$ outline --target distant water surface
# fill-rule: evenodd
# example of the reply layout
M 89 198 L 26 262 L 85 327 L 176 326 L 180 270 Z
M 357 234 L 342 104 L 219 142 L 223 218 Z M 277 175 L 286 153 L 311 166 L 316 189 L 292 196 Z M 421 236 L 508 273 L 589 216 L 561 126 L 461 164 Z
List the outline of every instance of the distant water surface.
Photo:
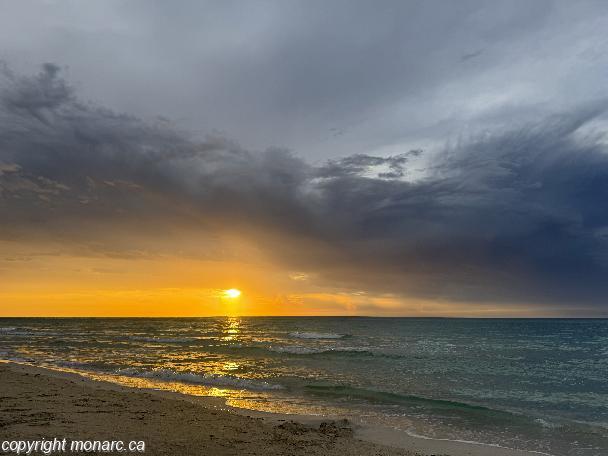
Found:
M 114 319 L 0 319 L 0 358 L 84 372 L 119 382 L 226 398 L 231 405 L 260 410 L 309 414 L 340 414 L 366 423 L 390 426 L 408 433 L 430 437 L 482 442 L 564 456 L 599 456 L 608 454 L 608 320 L 576 319 L 417 319 L 395 318 L 291 318 Z

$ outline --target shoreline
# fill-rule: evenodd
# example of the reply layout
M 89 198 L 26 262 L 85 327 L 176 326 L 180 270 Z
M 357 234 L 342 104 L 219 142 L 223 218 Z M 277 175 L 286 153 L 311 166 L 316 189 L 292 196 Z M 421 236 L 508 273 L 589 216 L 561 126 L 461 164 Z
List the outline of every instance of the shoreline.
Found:
M 252 410 L 228 405 L 224 397 L 196 396 L 173 391 L 161 390 L 138 386 L 126 386 L 101 377 L 94 378 L 75 370 L 37 366 L 29 364 L 2 360 L 0 364 L 0 372 L 7 375 L 0 375 L 0 390 L 5 392 L 13 388 L 7 378 L 18 376 L 20 384 L 25 385 L 39 396 L 46 397 L 45 388 L 50 382 L 57 391 L 54 396 L 61 402 L 70 397 L 88 404 L 90 396 L 119 395 L 125 404 L 132 395 L 144 395 L 162 402 L 163 416 L 168 416 L 169 423 L 179 422 L 180 417 L 175 403 L 189 404 L 196 408 L 193 414 L 203 416 L 213 412 L 215 427 L 234 422 L 236 416 L 242 421 L 236 434 L 254 434 L 263 440 L 278 433 L 287 435 L 271 443 L 272 448 L 278 445 L 289 454 L 297 454 L 297 448 L 303 445 L 307 448 L 302 454 L 316 454 L 310 450 L 317 446 L 324 449 L 320 454 L 344 454 L 338 447 L 346 445 L 358 454 L 476 456 L 532 456 L 546 453 L 511 449 L 489 444 L 451 440 L 432 439 L 422 436 L 416 436 L 393 429 L 343 421 L 339 416 L 292 415 Z M 93 422 L 106 417 L 111 412 L 120 421 L 123 413 L 118 406 L 112 411 L 89 409 Z M 85 432 L 90 434 L 92 429 L 75 422 L 70 431 L 74 438 Z M 217 438 L 211 437 L 208 441 L 193 443 L 200 451 L 214 445 Z M 14 409 L 26 411 L 27 396 L 21 395 L 17 400 Z M 269 454 L 268 441 L 265 448 L 251 442 L 260 453 L 251 452 L 255 448 L 248 448 L 249 454 Z M 44 424 L 46 437 L 53 438 L 52 429 L 58 427 L 49 421 Z M 3 416 L 2 421 L 5 430 L 15 426 Z M 233 433 L 223 436 L 227 442 L 235 440 Z M 27 439 L 26 435 L 15 433 L 14 439 Z M 76 389 L 69 394 L 63 391 L 72 390 L 77 385 Z M 172 454 L 168 453 L 154 453 L 151 448 L 152 454 Z M 101 397 L 102 403 L 108 403 Z

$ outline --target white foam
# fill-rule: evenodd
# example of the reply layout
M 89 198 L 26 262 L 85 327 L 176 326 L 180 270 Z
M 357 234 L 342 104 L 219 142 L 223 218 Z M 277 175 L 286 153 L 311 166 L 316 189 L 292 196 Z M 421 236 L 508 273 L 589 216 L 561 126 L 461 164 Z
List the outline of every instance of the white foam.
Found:
M 326 354 L 344 352 L 360 352 L 364 353 L 368 351 L 362 348 L 348 347 L 322 348 L 314 348 L 299 346 L 270 346 L 267 348 L 271 351 L 279 353 L 285 353 L 301 355 L 318 354 Z
M 25 336 L 33 335 L 34 334 L 30 331 L 24 331 L 19 329 L 15 327 L 1 327 L 0 330 L 0 334 L 8 335 Z
M 116 371 L 117 374 L 132 377 L 157 379 L 164 381 L 173 381 L 200 384 L 210 386 L 223 386 L 235 389 L 260 390 L 274 390 L 283 389 L 282 385 L 272 384 L 259 380 L 254 380 L 215 374 L 200 374 L 189 372 L 178 372 L 167 369 L 156 369 L 149 371 L 142 370 L 135 368 L 127 368 Z
M 550 429 L 561 427 L 559 425 L 552 423 L 546 420 L 541 418 L 538 418 L 534 420 L 534 421 L 542 426 L 542 427 Z
M 135 341 L 149 342 L 158 343 L 182 343 L 193 342 L 197 340 L 196 338 L 181 338 L 159 337 L 153 337 L 133 336 L 129 336 L 129 339 Z
M 328 333 L 306 332 L 293 332 L 289 334 L 292 337 L 302 339 L 340 339 L 346 337 L 346 334 Z
M 328 350 L 323 350 L 305 347 L 297 346 L 279 346 L 273 347 L 271 346 L 267 348 L 271 351 L 279 353 L 284 353 L 304 355 L 322 353 Z
M 517 449 L 496 444 L 460 439 L 438 438 L 425 436 L 417 433 L 411 430 L 405 430 L 405 433 L 412 437 L 418 438 L 426 440 L 443 441 L 453 442 L 466 444 L 471 445 L 490 447 L 499 448 L 509 450 L 518 451 Z M 545 456 L 556 456 L 552 454 L 539 451 L 531 450 L 518 450 Z

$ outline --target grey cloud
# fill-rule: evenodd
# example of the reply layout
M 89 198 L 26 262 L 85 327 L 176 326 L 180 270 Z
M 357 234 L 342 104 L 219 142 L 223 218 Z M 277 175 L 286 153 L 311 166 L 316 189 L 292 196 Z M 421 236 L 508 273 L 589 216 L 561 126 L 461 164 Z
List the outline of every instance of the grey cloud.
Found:
M 410 160 L 421 154 L 417 150 L 386 157 L 358 154 L 314 165 L 282 148 L 254 152 L 216 135 L 199 142 L 165 122 L 150 123 L 80 101 L 51 64 L 35 77 L 5 77 L 0 106 L 0 194 L 1 236 L 11 239 L 28 233 L 66 244 L 73 240 L 67 227 L 128 226 L 111 247 L 99 241 L 101 229 L 77 234 L 94 250 L 106 249 L 109 256 L 117 253 L 117 242 L 129 245 L 128 236 L 171 237 L 171 224 L 202 232 L 213 251 L 213 235 L 226 228 L 259 243 L 262 248 L 290 270 L 314 272 L 317 279 L 325 284 L 429 298 L 475 301 L 535 303 L 573 308 L 604 308 L 608 273 L 608 153 L 603 136 L 588 129 L 603 114 L 607 102 L 600 102 L 522 127 L 463 140 L 431 158 L 423 178 L 408 179 Z
M 461 56 L 460 60 L 464 62 L 468 60 L 470 60 L 480 56 L 483 53 L 483 49 L 479 49 L 479 50 L 472 52 L 464 54 Z
M 61 68 L 51 63 L 47 63 L 43 65 L 42 70 L 33 81 L 26 78 L 18 78 L 10 71 L 5 64 L 2 68 L 4 77 L 12 83 L 13 87 L 13 91 L 8 91 L 3 93 L 2 103 L 7 111 L 16 114 L 24 114 L 33 116 L 45 124 L 45 113 L 53 110 L 57 108 L 72 96 L 72 90 L 63 79 L 56 77 Z
M 408 152 L 388 157 L 373 156 L 364 154 L 358 154 L 335 160 L 330 160 L 318 169 L 318 176 L 323 178 L 342 177 L 360 175 L 378 168 L 385 168 L 387 171 L 377 173 L 378 177 L 387 178 L 394 178 L 403 177 L 406 171 L 406 166 L 411 157 L 416 157 L 422 154 L 422 150 L 412 150 Z
M 361 154 L 377 155 L 387 147 L 402 150 L 421 148 L 469 127 L 482 130 L 497 123 L 509 126 L 514 118 L 536 118 L 538 109 L 543 114 L 595 98 L 605 86 L 608 13 L 605 1 L 512 1 L 508 2 L 369 0 L 227 2 L 182 0 L 178 5 L 161 1 L 124 1 L 44 3 L 24 0 L 2 2 L 0 9 L 1 56 L 25 68 L 46 59 L 68 65 L 71 77 L 81 85 L 85 97 L 101 101 L 104 105 L 145 118 L 162 113 L 200 136 L 218 130 L 253 148 L 263 149 L 270 145 L 286 145 L 308 159 Z M 474 54 L 481 48 L 484 52 L 463 62 L 459 58 Z M 505 115 L 504 108 L 510 106 L 513 112 Z

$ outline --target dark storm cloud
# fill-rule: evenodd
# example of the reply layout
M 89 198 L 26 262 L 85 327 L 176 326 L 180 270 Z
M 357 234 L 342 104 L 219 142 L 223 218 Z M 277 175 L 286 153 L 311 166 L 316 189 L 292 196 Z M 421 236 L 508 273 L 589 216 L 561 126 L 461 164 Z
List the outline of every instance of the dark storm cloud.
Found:
M 26 242 L 29 236 L 70 244 L 78 240 L 102 250 L 111 248 L 94 242 L 103 234 L 91 226 L 116 231 L 119 244 L 144 233 L 153 234 L 158 240 L 171 239 L 173 225 L 204 233 L 211 249 L 213 232 L 229 229 L 260 244 L 271 255 L 291 269 L 315 272 L 320 281 L 346 287 L 441 299 L 528 302 L 602 308 L 608 288 L 608 152 L 604 136 L 590 127 L 603 116 L 607 103 L 600 102 L 514 130 L 501 131 L 457 143 L 431 159 L 423 177 L 409 178 L 410 161 L 422 153 L 416 150 L 387 157 L 358 154 L 314 165 L 280 148 L 255 153 L 219 136 L 195 141 L 165 122 L 149 123 L 80 101 L 54 65 L 46 64 L 36 77 L 16 76 L 5 68 L 0 103 L 0 236 Z

